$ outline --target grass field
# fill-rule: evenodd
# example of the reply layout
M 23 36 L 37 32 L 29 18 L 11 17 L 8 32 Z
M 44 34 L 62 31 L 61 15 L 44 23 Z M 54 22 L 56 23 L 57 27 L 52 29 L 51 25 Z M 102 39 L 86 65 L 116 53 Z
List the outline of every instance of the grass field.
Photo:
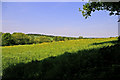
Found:
M 9 66 L 9 65 L 23 62 L 24 63 L 31 62 L 33 60 L 41 60 L 48 57 L 53 56 L 57 56 L 65 53 L 66 52 L 75 52 L 79 50 L 85 50 L 89 49 L 100 48 L 104 46 L 113 45 L 115 44 L 112 43 L 108 41 L 112 41 L 117 40 L 116 38 L 110 39 L 110 38 L 108 39 L 82 39 L 78 40 L 64 41 L 57 42 L 47 43 L 38 44 L 28 45 L 22 45 L 12 46 L 8 46 L 2 47 L 2 61 L 3 69 Z M 103 43 L 105 44 L 100 44 L 96 45 L 95 43 Z M 105 42 L 107 43 L 104 43 Z
M 12 65 L 14 65 L 15 67 L 16 64 L 23 63 L 27 64 L 28 63 L 32 61 L 37 61 L 35 60 L 39 61 L 52 56 L 56 56 L 64 54 L 65 52 L 74 53 L 78 51 L 88 50 L 101 48 L 105 46 L 111 45 L 115 45 L 114 44 L 117 39 L 118 38 L 106 38 L 102 39 L 81 39 L 77 40 L 61 41 L 57 42 L 45 43 L 40 44 L 26 45 L 22 45 L 10 46 L 0 47 L 2 50 L 2 68 L 3 70 L 7 68 Z

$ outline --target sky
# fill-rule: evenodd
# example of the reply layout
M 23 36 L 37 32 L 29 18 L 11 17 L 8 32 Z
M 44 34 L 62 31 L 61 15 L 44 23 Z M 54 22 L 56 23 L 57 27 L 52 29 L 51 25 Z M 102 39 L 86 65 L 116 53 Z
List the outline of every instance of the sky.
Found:
M 80 1 L 84 2 L 88 2 L 90 0 L 2 0 L 2 2 L 80 2 Z
M 3 2 L 2 5 L 2 32 L 8 32 L 12 33 L 15 32 L 32 33 L 36 33 L 49 35 L 62 36 L 76 37 L 80 36 L 87 37 L 114 37 L 118 35 L 118 24 L 117 19 L 118 21 L 118 16 L 109 16 L 109 12 L 107 11 L 94 11 L 96 12 L 92 13 L 92 16 L 87 19 L 85 19 L 82 15 L 80 11 L 79 13 L 79 8 L 83 9 L 82 8 L 83 4 L 86 4 L 83 2 Z
M 108 2 L 116 2 L 120 1 L 120 0 L 0 0 L 3 2 L 80 2 L 81 1 L 82 2 L 95 1 Z

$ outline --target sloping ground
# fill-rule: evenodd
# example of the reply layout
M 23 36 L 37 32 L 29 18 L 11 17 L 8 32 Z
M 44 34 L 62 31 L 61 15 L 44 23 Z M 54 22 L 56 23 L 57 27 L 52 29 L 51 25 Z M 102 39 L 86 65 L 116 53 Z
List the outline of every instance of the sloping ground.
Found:
M 87 39 L 85 40 L 78 40 L 62 42 L 47 43 L 35 45 L 33 45 L 6 47 L 2 48 L 3 50 L 3 67 L 4 65 L 3 72 L 3 78 L 7 80 L 10 78 L 13 78 L 17 80 L 30 80 L 28 79 L 37 80 L 51 80 L 49 79 L 58 80 L 79 80 L 77 79 L 86 80 L 100 80 L 105 78 L 104 76 L 108 75 L 111 71 L 111 74 L 113 74 L 112 69 L 114 72 L 114 66 L 116 71 L 116 63 L 118 68 L 119 67 L 118 63 L 119 62 L 118 58 L 115 62 L 116 62 L 115 66 L 114 63 L 108 63 L 111 65 L 106 66 L 105 64 L 109 62 L 108 60 L 103 53 L 110 52 L 112 52 L 110 54 L 116 51 L 116 53 L 120 53 L 119 51 L 120 47 L 119 45 L 117 45 L 114 50 L 114 46 L 112 47 L 102 48 L 103 46 L 114 45 L 116 39 Z M 43 54 L 44 53 L 45 56 L 42 56 Z M 113 57 L 114 55 L 110 56 Z M 109 49 L 108 50 L 108 51 L 105 50 Z M 41 52 L 43 51 L 45 51 L 45 52 Z M 113 50 L 110 49 L 112 48 Z M 96 79 L 99 78 L 101 79 Z M 50 54 L 51 52 L 51 56 Z M 107 73 L 106 71 L 107 69 Z
M 85 50 L 79 51 L 73 54 L 72 52 L 72 54 L 68 52 L 67 52 L 62 55 L 55 57 L 50 57 L 45 59 L 41 61 L 34 61 L 24 64 L 26 63 L 20 63 L 16 65 L 17 66 L 12 65 L 4 70 L 3 76 L 3 80 L 15 79 L 18 80 L 119 80 L 120 78 L 120 45 L 116 44 L 116 45 L 108 47 L 106 47 L 98 49 Z

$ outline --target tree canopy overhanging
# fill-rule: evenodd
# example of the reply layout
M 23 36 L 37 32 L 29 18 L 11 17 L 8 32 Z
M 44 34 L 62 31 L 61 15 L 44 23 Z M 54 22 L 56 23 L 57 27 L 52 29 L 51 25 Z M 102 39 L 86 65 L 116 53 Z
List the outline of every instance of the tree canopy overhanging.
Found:
M 87 4 L 83 5 L 83 7 L 82 11 L 79 7 L 79 11 L 81 11 L 83 16 L 85 17 L 86 20 L 90 15 L 91 17 L 91 12 L 95 12 L 96 10 L 100 11 L 98 10 L 105 10 L 110 11 L 109 15 L 120 15 L 120 1 L 118 2 L 93 2 L 85 3 Z

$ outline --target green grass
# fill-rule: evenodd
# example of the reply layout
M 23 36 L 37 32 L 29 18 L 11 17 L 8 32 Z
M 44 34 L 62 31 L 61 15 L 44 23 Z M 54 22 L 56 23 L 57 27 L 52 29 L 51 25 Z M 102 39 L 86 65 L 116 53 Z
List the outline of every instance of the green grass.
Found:
M 64 54 L 65 52 L 69 52 L 73 53 L 78 51 L 79 50 L 87 50 L 99 48 L 102 48 L 104 46 L 113 45 L 115 44 L 111 41 L 114 41 L 118 39 L 116 38 L 110 38 L 106 39 L 82 39 L 78 40 L 62 41 L 58 42 L 44 43 L 40 44 L 26 45 L 9 46 L 1 47 L 2 49 L 2 68 L 3 70 L 11 65 L 15 65 L 19 63 L 26 63 L 37 60 L 38 61 L 39 61 L 51 56 L 56 56 Z
M 2 60 L 3 76 L 3 80 L 119 80 L 120 78 L 120 52 L 120 45 L 117 41 L 117 38 L 107 38 L 103 39 L 85 39 L 75 40 L 65 41 L 46 43 L 29 45 L 25 45 L 9 46 L 1 47 L 2 51 Z

